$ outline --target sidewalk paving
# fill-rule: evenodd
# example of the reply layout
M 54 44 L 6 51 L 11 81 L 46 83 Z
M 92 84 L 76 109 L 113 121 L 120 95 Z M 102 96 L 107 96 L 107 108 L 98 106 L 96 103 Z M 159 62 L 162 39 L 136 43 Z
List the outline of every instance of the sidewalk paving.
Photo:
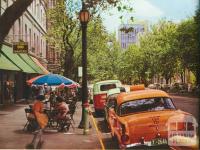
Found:
M 9 106 L 0 109 L 0 143 L 0 149 L 25 149 L 27 144 L 29 144 L 32 140 L 34 135 L 25 131 L 23 131 L 23 128 L 26 122 L 25 111 L 24 113 L 24 108 L 28 107 L 28 104 L 14 104 L 16 105 Z M 93 127 L 90 130 L 88 135 L 83 135 L 83 129 L 79 129 L 77 128 L 80 122 L 81 118 L 81 104 L 82 103 L 78 102 L 78 106 L 76 112 L 74 116 L 75 126 L 75 130 L 73 130 L 70 126 L 70 130 L 66 133 L 62 132 L 58 132 L 55 130 L 49 130 L 43 134 L 42 138 L 43 138 L 44 142 L 42 146 L 42 149 L 101 149 L 101 146 L 97 136 L 97 134 L 94 127 L 92 123 L 92 121 L 90 121 Z

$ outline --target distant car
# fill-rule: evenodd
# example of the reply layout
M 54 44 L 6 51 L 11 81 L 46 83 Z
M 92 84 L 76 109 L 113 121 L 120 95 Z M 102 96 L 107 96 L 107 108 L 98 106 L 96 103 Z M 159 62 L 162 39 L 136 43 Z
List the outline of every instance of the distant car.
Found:
M 157 83 L 152 83 L 154 84 L 149 84 L 148 88 L 153 89 L 161 89 L 161 84 Z
M 161 84 L 161 89 L 164 91 L 168 92 L 170 89 L 171 88 L 170 84 Z
M 104 81 L 98 82 L 93 85 L 93 100 L 95 112 L 98 116 L 99 113 L 104 111 L 105 104 L 107 96 L 107 91 L 111 89 L 118 88 L 116 87 L 121 87 L 121 82 L 118 80 L 108 80 Z
M 121 93 L 116 97 L 114 94 L 112 101 L 110 101 L 111 106 L 108 110 L 108 123 L 111 130 L 111 134 L 113 139 L 117 140 L 118 145 L 119 143 L 119 148 L 129 148 L 137 146 L 154 146 L 167 145 L 168 139 L 168 129 L 166 126 L 168 120 L 171 117 L 179 116 L 177 117 L 180 118 L 182 125 L 184 125 L 183 120 L 184 122 L 184 117 L 188 115 L 192 117 L 192 115 L 186 112 L 176 109 L 171 99 L 168 94 L 163 91 L 159 90 L 149 89 L 142 89 L 142 85 L 137 88 L 132 88 L 131 92 L 125 93 Z M 194 127 L 189 124 L 192 129 Z
M 175 82 L 177 83 L 173 83 L 171 87 L 171 90 L 174 92 L 187 92 L 188 90 L 188 85 L 185 83 L 181 83 Z

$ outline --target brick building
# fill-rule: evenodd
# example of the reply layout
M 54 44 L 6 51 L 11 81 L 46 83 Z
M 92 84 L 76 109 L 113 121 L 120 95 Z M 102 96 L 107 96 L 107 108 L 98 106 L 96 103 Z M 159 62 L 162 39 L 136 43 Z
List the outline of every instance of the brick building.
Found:
M 47 54 L 48 65 L 47 67 L 50 72 L 55 73 L 60 73 L 61 69 L 60 60 L 60 50 L 55 49 L 54 45 L 48 45 L 48 49 Z M 51 9 L 54 8 L 55 4 L 56 6 L 56 1 L 58 0 L 48 0 L 47 9 Z M 51 25 L 50 21 L 47 20 L 47 31 L 48 29 Z

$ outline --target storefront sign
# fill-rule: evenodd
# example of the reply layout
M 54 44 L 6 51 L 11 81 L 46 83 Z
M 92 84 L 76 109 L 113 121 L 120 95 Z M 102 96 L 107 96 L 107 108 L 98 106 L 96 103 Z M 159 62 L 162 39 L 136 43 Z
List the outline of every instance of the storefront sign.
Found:
M 28 42 L 24 42 L 20 41 L 22 42 L 14 42 L 13 45 L 13 53 L 28 53 Z

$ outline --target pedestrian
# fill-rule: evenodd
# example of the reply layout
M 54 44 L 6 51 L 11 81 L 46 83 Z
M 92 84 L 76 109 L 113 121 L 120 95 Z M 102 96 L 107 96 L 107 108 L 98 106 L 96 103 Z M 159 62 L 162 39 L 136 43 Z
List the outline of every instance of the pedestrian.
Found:
M 65 103 L 63 98 L 60 96 L 59 95 L 56 99 L 58 103 L 57 104 L 55 110 L 57 110 L 57 114 L 56 117 L 57 123 L 58 123 L 60 128 L 59 131 L 63 131 L 65 130 L 66 122 L 67 124 L 66 120 L 70 118 L 67 117 L 67 112 L 68 114 L 69 110 L 68 104 Z
M 60 96 L 59 96 L 56 98 L 57 104 L 55 109 L 58 110 L 58 113 L 56 118 L 59 120 L 62 119 L 64 119 L 69 111 L 69 109 L 68 104 L 65 103 L 63 98 Z
M 39 95 L 45 95 L 45 91 L 43 86 L 39 86 Z
M 44 106 L 42 101 L 45 99 L 44 95 L 40 95 L 38 96 L 37 96 L 33 106 L 33 112 L 41 129 L 44 129 L 46 126 L 48 122 L 48 118 L 46 114 L 43 112 Z

